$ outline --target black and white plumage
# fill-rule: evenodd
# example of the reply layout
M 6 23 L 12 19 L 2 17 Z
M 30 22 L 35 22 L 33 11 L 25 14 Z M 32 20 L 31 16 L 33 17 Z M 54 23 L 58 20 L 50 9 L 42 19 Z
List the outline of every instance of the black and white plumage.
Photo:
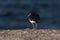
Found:
M 29 12 L 28 16 L 29 20 L 32 24 L 33 26 L 33 30 L 36 23 L 36 28 L 37 30 L 37 25 L 40 21 L 40 17 L 39 14 L 38 14 L 35 12 Z

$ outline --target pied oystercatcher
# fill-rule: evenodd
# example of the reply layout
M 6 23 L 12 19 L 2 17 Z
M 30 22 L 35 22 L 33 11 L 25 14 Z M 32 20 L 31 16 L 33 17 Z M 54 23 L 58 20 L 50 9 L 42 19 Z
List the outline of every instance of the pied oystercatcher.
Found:
M 33 26 L 33 30 L 36 27 L 37 30 L 37 25 L 40 22 L 40 17 L 39 14 L 37 14 L 36 12 L 33 11 L 29 12 L 28 16 L 30 23 L 32 23 Z M 34 26 L 36 26 L 34 27 Z

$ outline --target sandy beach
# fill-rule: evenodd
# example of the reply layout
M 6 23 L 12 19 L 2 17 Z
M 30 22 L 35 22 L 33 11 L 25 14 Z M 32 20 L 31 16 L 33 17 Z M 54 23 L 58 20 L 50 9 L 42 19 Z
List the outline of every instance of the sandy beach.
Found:
M 46 29 L 42 29 L 34 30 L 34 31 L 31 29 L 21 29 L 19 30 L 0 30 L 0 40 L 60 40 L 60 30 L 54 30 Z

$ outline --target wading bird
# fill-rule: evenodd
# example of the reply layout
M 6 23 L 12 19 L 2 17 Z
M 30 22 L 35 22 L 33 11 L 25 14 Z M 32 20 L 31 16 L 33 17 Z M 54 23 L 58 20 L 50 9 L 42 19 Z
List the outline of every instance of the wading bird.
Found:
M 39 14 L 37 14 L 37 13 L 32 11 L 28 13 L 28 18 L 31 24 L 32 23 L 33 26 L 33 30 L 34 30 L 34 28 L 37 29 L 37 25 L 40 22 L 40 17 Z M 36 27 L 36 28 L 35 28 Z

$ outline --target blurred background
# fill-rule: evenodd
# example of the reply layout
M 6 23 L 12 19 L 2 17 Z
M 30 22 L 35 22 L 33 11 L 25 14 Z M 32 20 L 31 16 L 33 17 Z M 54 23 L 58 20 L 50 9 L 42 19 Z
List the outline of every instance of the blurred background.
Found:
M 40 16 L 41 18 L 39 25 L 38 23 L 38 28 L 41 29 L 60 29 L 60 0 L 0 0 L 0 30 L 3 29 L 19 29 L 32 28 L 32 24 L 29 22 L 27 16 L 29 11 L 30 12 L 32 10 L 36 11 Z

